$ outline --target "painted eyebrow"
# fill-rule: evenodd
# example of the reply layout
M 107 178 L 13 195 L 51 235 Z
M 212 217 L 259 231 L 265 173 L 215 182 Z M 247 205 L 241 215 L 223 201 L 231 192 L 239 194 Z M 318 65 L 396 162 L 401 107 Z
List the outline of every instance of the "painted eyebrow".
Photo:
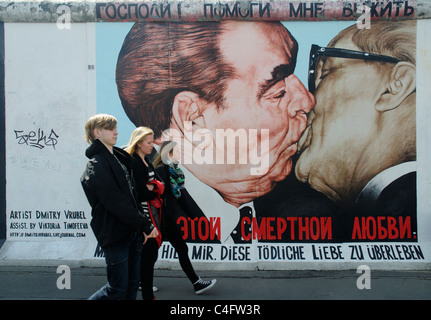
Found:
M 294 68 L 291 64 L 282 64 L 280 65 L 275 67 L 271 73 L 272 77 L 272 78 L 268 80 L 264 80 L 263 82 L 259 84 L 259 88 L 257 96 L 258 100 L 259 99 L 263 96 L 265 92 L 271 88 L 274 85 L 281 80 L 282 80 L 293 74 Z

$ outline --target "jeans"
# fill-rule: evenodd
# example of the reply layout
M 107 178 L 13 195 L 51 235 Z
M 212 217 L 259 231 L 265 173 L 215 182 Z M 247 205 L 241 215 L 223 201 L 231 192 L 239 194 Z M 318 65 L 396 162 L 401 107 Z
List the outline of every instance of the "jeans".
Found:
M 143 234 L 136 233 L 128 238 L 108 245 L 102 248 L 105 254 L 105 259 L 107 266 L 107 273 L 108 283 L 92 295 L 88 300 L 119 300 L 121 299 L 136 300 L 139 283 L 140 261 L 142 248 Z

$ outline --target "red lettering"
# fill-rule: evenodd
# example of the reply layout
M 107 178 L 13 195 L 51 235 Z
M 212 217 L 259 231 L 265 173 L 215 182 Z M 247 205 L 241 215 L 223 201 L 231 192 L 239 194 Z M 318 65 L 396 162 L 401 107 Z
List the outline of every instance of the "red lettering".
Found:
M 261 220 L 261 222 L 260 226 L 258 226 L 257 219 L 253 218 L 252 228 L 253 232 L 253 239 L 257 239 L 259 240 L 261 239 L 266 240 L 266 235 L 265 231 L 266 219 L 264 216 Z
M 382 225 L 382 221 L 386 220 L 385 219 L 385 217 L 377 217 L 378 239 L 386 239 L 387 235 L 388 237 L 388 232 L 386 228 Z
M 177 224 L 180 228 L 184 241 L 190 235 L 192 240 L 195 240 L 198 235 L 199 239 L 204 241 L 209 239 L 213 240 L 217 237 L 218 240 L 220 240 L 220 233 L 221 225 L 219 217 L 210 217 L 209 222 L 206 217 L 194 218 L 195 219 L 187 218 L 181 216 L 177 220 Z
M 406 234 L 409 239 L 412 237 L 411 228 L 411 218 L 410 216 L 406 216 L 404 222 L 402 217 L 399 217 L 399 235 L 401 239 L 402 239 L 406 238 Z
M 209 235 L 209 224 L 208 220 L 204 218 L 205 219 L 200 218 L 198 222 L 198 235 L 200 239 L 204 241 L 208 239 Z M 202 225 L 203 223 L 203 227 Z
M 210 217 L 210 238 L 211 240 L 215 239 L 216 234 L 219 241 L 221 238 L 221 228 L 220 217 Z
M 245 216 L 242 220 L 241 225 L 241 231 L 242 237 L 245 241 L 249 241 L 251 237 L 251 233 L 250 232 L 246 235 L 245 229 L 246 223 L 249 226 L 251 226 L 251 223 L 250 218 L 246 217 Z
M 388 225 L 387 230 L 388 228 L 388 235 L 389 239 L 397 239 L 399 235 L 399 233 L 396 224 L 396 219 L 393 217 L 387 217 L 387 221 Z
M 295 238 L 295 227 L 294 222 L 298 219 L 295 217 L 287 217 L 286 220 L 289 221 L 290 221 L 290 227 L 291 235 L 291 239 L 294 240 Z
M 180 231 L 181 230 L 183 234 L 183 238 L 184 240 L 187 239 L 188 235 L 188 226 L 187 219 L 184 217 L 179 217 L 177 220 L 177 225 L 181 225 L 182 222 L 184 226 L 180 227 Z
M 287 222 L 282 218 L 277 218 L 277 239 L 280 240 L 281 240 L 282 237 L 282 233 L 286 230 L 287 226 Z
M 363 239 L 362 234 L 362 230 L 360 226 L 358 217 L 355 217 L 353 226 L 352 239 L 353 240 L 357 239 L 355 238 L 362 239 Z
M 303 239 L 303 235 L 305 232 L 305 239 L 309 240 L 309 219 L 308 217 L 304 217 L 304 224 L 302 224 L 302 217 L 299 217 L 298 220 L 298 227 L 299 239 L 301 240 Z
M 376 238 L 376 220 L 372 217 L 368 217 L 365 221 L 365 225 L 362 227 L 365 229 L 366 235 L 368 239 L 373 240 Z M 370 224 L 371 222 L 371 226 Z
M 269 217 L 266 219 L 267 225 L 266 231 L 267 240 L 274 240 L 276 239 L 275 235 L 273 235 L 274 228 L 275 227 L 271 226 L 271 222 L 275 222 L 275 217 Z
M 400 217 L 396 218 L 391 216 L 386 217 L 384 216 L 379 216 L 377 217 L 362 217 L 360 222 L 359 217 L 355 217 L 353 225 L 352 240 L 359 239 L 364 239 L 373 240 L 377 237 L 379 240 L 390 239 L 390 240 L 399 239 L 412 238 L 411 227 L 411 217 Z
M 244 217 L 241 222 L 241 233 L 242 237 L 245 241 L 249 241 L 251 238 L 255 240 L 282 240 L 284 233 L 289 233 L 288 222 L 290 222 L 290 239 L 293 240 L 313 239 L 311 240 L 327 239 L 332 240 L 332 219 L 329 217 L 290 217 L 284 218 L 276 217 L 263 217 L 260 219 Z M 361 228 L 358 225 L 357 229 L 359 233 Z M 249 231 L 251 226 L 251 234 Z M 352 238 L 356 238 L 354 234 Z
M 311 238 L 314 240 L 318 240 L 320 236 L 320 228 L 319 221 L 317 217 L 312 217 L 310 220 L 310 225 L 309 229 Z
M 320 220 L 320 238 L 323 239 L 327 238 L 325 239 L 331 240 L 332 238 L 332 218 L 330 217 L 321 217 Z
M 192 240 L 195 240 L 196 239 L 195 224 L 195 222 L 199 219 L 197 218 L 192 219 L 188 218 L 188 219 L 191 223 L 190 227 L 191 231 L 191 236 Z

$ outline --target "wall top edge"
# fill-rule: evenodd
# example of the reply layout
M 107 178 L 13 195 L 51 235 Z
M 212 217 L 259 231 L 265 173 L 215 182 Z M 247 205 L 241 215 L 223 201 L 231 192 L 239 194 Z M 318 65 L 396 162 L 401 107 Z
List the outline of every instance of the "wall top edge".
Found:
M 78 0 L 60 1 L 33 1 L 19 0 L 17 1 L 0 1 L 0 22 L 57 22 L 62 19 L 72 22 L 116 22 L 161 21 L 178 22 L 187 21 L 211 21 L 232 20 L 255 21 L 334 21 L 357 20 L 366 16 L 373 20 L 431 19 L 431 2 L 426 0 L 386 0 L 380 1 L 358 0 L 303 1 L 281 0 L 253 1 L 248 0 L 240 1 L 199 0 L 127 1 Z

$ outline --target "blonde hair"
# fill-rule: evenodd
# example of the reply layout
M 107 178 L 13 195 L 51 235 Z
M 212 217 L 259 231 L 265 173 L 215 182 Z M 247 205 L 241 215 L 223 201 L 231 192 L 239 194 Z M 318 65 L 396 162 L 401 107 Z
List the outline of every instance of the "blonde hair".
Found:
M 135 152 L 136 154 L 137 144 L 140 142 L 147 136 L 151 134 L 155 135 L 154 134 L 153 130 L 147 127 L 139 126 L 141 127 L 137 127 L 132 133 L 128 144 L 125 148 L 124 150 L 130 154 L 133 155 Z
M 89 118 L 86 123 L 85 128 L 85 132 L 84 139 L 89 143 L 91 143 L 96 139 L 94 135 L 94 129 L 98 129 L 113 130 L 117 125 L 117 120 L 114 116 L 107 114 L 96 114 Z

